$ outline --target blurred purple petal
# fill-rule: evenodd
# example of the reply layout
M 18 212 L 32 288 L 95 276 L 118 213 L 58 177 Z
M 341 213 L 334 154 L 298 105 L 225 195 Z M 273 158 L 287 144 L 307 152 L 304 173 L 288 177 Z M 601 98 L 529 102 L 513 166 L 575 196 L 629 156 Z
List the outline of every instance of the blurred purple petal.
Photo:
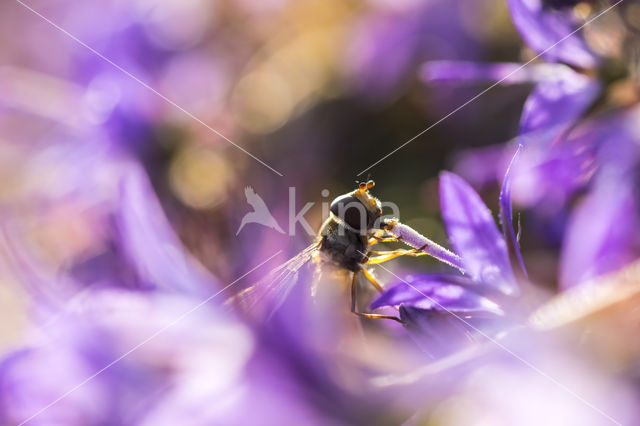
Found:
M 588 68 L 596 66 L 599 61 L 597 57 L 586 44 L 579 34 L 571 34 L 579 26 L 573 22 L 571 10 L 563 11 L 557 11 L 549 9 L 545 6 L 542 0 L 507 0 L 513 22 L 527 45 L 537 53 L 543 55 L 545 59 L 551 62 L 564 62 L 575 66 Z
M 525 102 L 520 123 L 520 134 L 525 133 L 545 127 L 549 128 L 560 124 L 569 124 L 579 117 L 595 98 L 601 87 L 597 81 L 576 72 L 570 68 L 561 64 L 543 64 L 527 66 L 515 63 L 484 64 L 480 63 L 457 61 L 432 61 L 423 65 L 421 73 L 422 78 L 426 83 L 443 82 L 467 83 L 488 82 L 498 82 L 502 85 L 530 83 L 538 83 Z
M 554 75 L 550 78 L 541 80 L 527 99 L 524 105 L 520 125 L 519 133 L 523 134 L 542 128 L 550 128 L 561 125 L 570 125 L 581 116 L 597 95 L 600 89 L 599 83 L 566 67 L 558 66 Z
M 413 62 L 419 40 L 419 33 L 414 29 L 415 21 L 396 18 L 391 19 L 386 18 L 370 18 L 363 21 L 357 28 L 348 53 L 348 64 L 352 73 L 356 76 L 355 83 L 370 94 L 384 97 L 395 90 L 406 75 L 410 64 Z
M 459 10 L 463 8 L 470 14 L 484 12 L 486 5 L 484 1 L 470 3 L 462 0 L 417 1 L 400 12 L 390 13 L 375 11 L 356 21 L 352 35 L 345 51 L 345 62 L 353 84 L 368 96 L 382 98 L 399 93 L 399 88 L 406 87 L 408 78 L 413 77 L 416 65 L 425 60 L 434 59 L 472 58 L 479 56 L 478 39 L 467 32 L 464 23 L 460 18 Z
M 528 145 L 512 168 L 511 173 L 512 194 L 518 204 L 525 206 L 534 206 L 541 202 L 547 203 L 547 208 L 564 206 L 572 194 L 587 183 L 597 167 L 596 160 L 597 145 L 580 138 L 564 140 L 560 143 L 550 146 L 550 141 L 544 140 L 554 135 L 541 135 L 539 131 L 520 138 L 536 137 L 539 141 Z
M 481 190 L 486 187 L 495 184 L 499 179 L 503 177 L 503 173 L 508 165 L 509 158 L 505 154 L 505 144 L 498 144 L 477 148 L 473 148 L 462 150 L 456 154 L 452 162 L 452 171 L 463 178 L 474 187 Z
M 418 346 L 428 355 L 433 358 L 439 358 L 452 353 L 474 342 L 474 331 L 466 321 L 448 312 L 442 311 L 430 310 L 426 311 L 418 308 L 409 307 L 404 305 L 400 307 L 400 316 L 403 322 L 406 324 L 411 336 Z
M 560 283 L 563 288 L 568 288 L 589 280 L 595 277 L 618 269 L 637 258 L 638 254 L 638 242 L 635 234 L 638 224 L 635 214 L 637 204 L 631 186 L 620 181 L 616 185 L 599 188 L 592 192 L 572 214 L 563 246 L 561 257 Z
M 509 260 L 507 245 L 497 226 L 491 213 L 479 196 L 461 177 L 449 172 L 442 172 L 440 179 L 440 194 L 442 214 L 450 240 L 455 250 L 462 258 L 467 270 L 475 281 L 482 282 L 507 294 L 513 294 L 517 292 L 517 286 Z
M 546 63 L 527 65 L 516 63 L 483 63 L 467 61 L 436 60 L 427 62 L 421 66 L 420 76 L 425 83 L 445 82 L 456 83 L 468 83 L 475 84 L 485 82 L 500 82 L 501 85 L 520 84 L 543 82 L 552 79 L 557 79 L 559 74 L 566 73 L 567 67 L 561 64 L 550 64 Z
M 137 167 L 133 167 L 124 175 L 121 187 L 120 209 L 117 214 L 116 219 L 125 251 L 136 268 L 141 279 L 148 283 L 162 288 L 203 295 L 220 286 L 217 280 L 205 268 L 186 252 L 166 217 L 143 170 Z
M 207 305 L 192 310 L 202 300 L 173 294 L 155 294 L 117 290 L 87 291 L 48 328 L 51 337 L 45 338 L 31 349 L 16 353 L 0 363 L 0 381 L 2 388 L 0 395 L 0 423 L 17 424 L 38 413 L 33 420 L 34 424 L 84 425 L 89 424 L 180 424 L 188 413 L 197 413 L 198 424 L 257 424 L 256 412 L 240 409 L 249 402 L 259 407 L 259 421 L 271 424 L 283 424 L 285 418 L 299 424 L 317 424 L 303 403 L 288 391 L 288 378 L 273 366 L 277 363 L 264 357 L 253 369 L 245 368 L 253 359 L 254 337 L 247 327 Z M 66 395 L 42 413 L 37 412 L 62 395 Z
M 427 310 L 433 309 L 442 311 L 463 312 L 486 312 L 500 315 L 504 313 L 497 304 L 468 288 L 478 285 L 468 278 L 449 275 L 420 275 L 407 277 L 405 281 L 400 282 L 390 288 L 371 303 L 371 309 L 387 306 L 395 306 L 402 305 Z
M 565 137 L 557 140 L 555 130 L 543 132 L 539 131 L 519 136 L 520 141 L 531 139 L 536 143 L 525 142 L 526 148 L 513 171 L 513 195 L 519 205 L 531 206 L 544 202 L 548 209 L 552 204 L 555 209 L 565 206 L 570 197 L 604 172 L 620 176 L 630 173 L 637 163 L 640 153 L 637 148 L 637 135 L 638 110 L 631 110 L 623 114 L 610 114 L 598 120 L 584 120 Z
M 440 61 L 431 61 L 424 64 L 421 68 L 420 75 L 423 81 L 428 83 L 439 82 L 493 82 L 502 80 L 503 84 L 518 84 L 530 82 L 533 78 L 531 70 L 523 67 L 518 63 L 497 63 L 487 64 L 464 61 L 454 61 L 442 60 Z
M 504 235 L 510 238 L 522 270 L 527 277 L 527 273 L 513 225 L 513 216 L 511 190 L 512 170 L 519 160 L 522 151 L 525 147 L 525 143 L 532 138 L 521 136 L 540 129 L 560 133 L 573 124 L 594 100 L 600 89 L 600 84 L 587 77 L 579 74 L 567 67 L 559 66 L 554 77 L 539 82 L 525 102 L 520 122 L 519 141 L 516 150 L 504 176 L 500 194 L 500 209 L 501 221 Z

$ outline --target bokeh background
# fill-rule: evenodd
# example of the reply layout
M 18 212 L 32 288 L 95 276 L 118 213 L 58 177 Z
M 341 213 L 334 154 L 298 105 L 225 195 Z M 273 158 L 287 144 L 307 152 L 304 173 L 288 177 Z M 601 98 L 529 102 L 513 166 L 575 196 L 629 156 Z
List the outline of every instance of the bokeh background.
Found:
M 0 3 L 0 212 L 3 224 L 0 297 L 0 348 L 5 354 L 23 345 L 34 328 L 33 300 L 70 300 L 78 290 L 71 280 L 98 287 L 115 278 L 143 289 L 146 284 L 125 260 L 129 254 L 114 230 L 121 226 L 122 178 L 132 172 L 147 177 L 165 215 L 189 254 L 222 283 L 229 283 L 281 248 L 280 261 L 306 247 L 313 239 L 299 225 L 293 237 L 252 223 L 236 235 L 242 217 L 250 210 L 243 191 L 249 185 L 262 197 L 284 229 L 288 230 L 289 188 L 294 186 L 296 212 L 308 202 L 316 203 L 305 216 L 315 230 L 323 221 L 321 203 L 353 189 L 357 180 L 375 179 L 375 196 L 398 205 L 403 221 L 440 244 L 448 245 L 439 207 L 438 174 L 451 169 L 471 183 L 495 213 L 502 177 L 513 152 L 523 105 L 534 84 L 526 83 L 496 87 L 358 177 L 365 169 L 489 86 L 489 83 L 439 84 L 425 78 L 424 64 L 440 60 L 484 62 L 524 62 L 536 56 L 521 40 L 503 0 L 33 0 L 27 2 L 8 0 Z M 522 214 L 522 249 L 531 282 L 550 294 L 558 290 L 558 265 L 573 199 L 549 207 L 525 185 L 514 187 L 515 209 Z M 620 39 L 618 14 L 584 31 L 593 46 L 607 52 Z M 433 260 L 399 259 L 391 269 L 419 273 L 445 270 Z M 639 27 L 640 13 L 637 7 L 625 9 L 627 29 Z M 587 1 L 572 8 L 576 17 L 588 16 L 597 2 Z M 146 223 L 132 224 L 146 232 L 163 232 L 154 216 Z M 223 138 L 220 133 L 283 175 L 278 175 Z M 635 96 L 622 93 L 625 103 L 635 102 Z
M 316 230 L 322 222 L 322 189 L 330 190 L 329 199 L 353 189 L 359 173 L 485 87 L 432 87 L 420 81 L 419 68 L 427 60 L 452 59 L 487 61 L 519 61 L 523 48 L 502 1 L 199 1 L 144 1 L 34 1 L 28 5 L 79 40 L 74 39 L 16 1 L 1 6 L 2 120 L 2 202 L 6 213 L 12 216 L 14 232 L 25 234 L 40 258 L 54 270 L 106 259 L 112 250 L 105 213 L 117 181 L 119 162 L 133 160 L 144 166 L 172 224 L 189 250 L 226 282 L 246 271 L 244 258 L 262 255 L 276 242 L 298 251 L 312 240 L 299 226 L 295 242 L 271 229 L 251 224 L 235 237 L 242 216 L 249 211 L 243 188 L 252 186 L 287 228 L 288 187 L 296 187 L 296 212 L 308 201 L 316 204 L 305 217 Z M 465 151 L 501 143 L 515 136 L 526 87 L 493 90 L 369 171 L 379 198 L 397 203 L 403 219 L 437 241 L 444 242 L 437 197 L 437 174 L 443 169 L 454 169 Z M 80 43 L 81 41 L 283 174 L 277 175 Z M 486 170 L 482 189 L 497 203 L 497 171 Z M 457 168 L 464 177 L 483 172 L 462 165 Z

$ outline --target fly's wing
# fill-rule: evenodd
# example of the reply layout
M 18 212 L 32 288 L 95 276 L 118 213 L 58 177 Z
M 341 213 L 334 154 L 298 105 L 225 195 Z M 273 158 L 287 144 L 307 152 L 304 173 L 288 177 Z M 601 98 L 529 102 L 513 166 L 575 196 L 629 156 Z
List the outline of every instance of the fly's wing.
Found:
M 277 309 L 282 305 L 295 284 L 297 283 L 298 273 L 299 269 L 303 266 L 310 260 L 320 247 L 320 242 L 315 242 L 298 254 L 273 270 L 262 279 L 252 286 L 245 289 L 230 299 L 229 302 L 237 306 L 252 317 L 265 320 L 270 318 Z

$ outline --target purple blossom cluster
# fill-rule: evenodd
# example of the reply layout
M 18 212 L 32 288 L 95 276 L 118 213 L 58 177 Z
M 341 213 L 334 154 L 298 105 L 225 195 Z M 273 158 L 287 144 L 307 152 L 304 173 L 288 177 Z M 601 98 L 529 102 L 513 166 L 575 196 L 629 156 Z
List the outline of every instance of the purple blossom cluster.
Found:
M 640 32 L 640 12 L 634 2 L 564 0 L 402 1 L 369 0 L 352 7 L 337 1 L 135 1 L 32 3 L 0 4 L 2 59 L 0 71 L 0 160 L 6 182 L 0 185 L 0 271 L 6 298 L 0 365 L 0 425 L 303 425 L 634 424 L 640 420 L 638 376 L 639 226 L 640 119 L 637 43 Z M 231 200 L 253 178 L 298 167 L 293 179 L 301 187 L 317 175 L 331 175 L 339 167 L 321 133 L 304 133 L 305 145 L 270 154 L 261 147 L 274 133 L 283 140 L 323 126 L 312 110 L 343 90 L 337 80 L 350 87 L 348 94 L 373 109 L 404 102 L 408 87 L 418 86 L 435 99 L 443 89 L 465 107 L 494 89 L 521 111 L 510 141 L 451 150 L 450 171 L 437 170 L 437 190 L 411 188 L 410 201 L 428 192 L 443 226 L 421 226 L 433 219 L 390 220 L 386 233 L 436 259 L 398 259 L 369 268 L 385 288 L 377 294 L 360 283 L 357 311 L 397 316 L 400 322 L 357 317 L 349 310 L 350 271 L 312 259 L 312 248 L 274 271 L 287 290 L 270 318 L 240 309 L 234 299 L 275 274 L 267 272 L 296 250 L 302 239 L 250 226 L 235 232 L 245 207 Z M 474 17 L 488 11 L 508 11 L 507 23 L 522 39 L 510 61 L 488 62 Z M 66 45 L 55 58 L 44 46 L 52 31 L 64 32 Z M 271 219 L 280 222 L 293 201 L 277 201 Z M 459 123 L 458 110 L 421 106 Z M 375 167 L 402 174 L 391 156 Z M 279 191 L 263 176 L 265 199 Z M 526 99 L 519 104 L 508 93 L 526 88 Z M 237 151 L 223 140 L 247 142 Z M 428 159 L 415 163 L 424 171 Z

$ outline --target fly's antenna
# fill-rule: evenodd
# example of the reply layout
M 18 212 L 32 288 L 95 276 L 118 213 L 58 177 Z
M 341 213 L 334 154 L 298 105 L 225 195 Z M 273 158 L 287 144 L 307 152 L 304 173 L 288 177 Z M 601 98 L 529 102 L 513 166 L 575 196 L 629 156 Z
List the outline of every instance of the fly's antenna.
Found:
M 372 177 L 370 171 L 367 175 L 366 186 L 367 191 L 375 186 L 375 182 L 370 178 Z
M 372 180 L 366 180 L 368 181 L 363 181 L 361 182 L 357 180 L 355 182 L 358 187 L 357 191 L 359 192 L 363 192 L 367 191 L 375 186 L 375 182 Z

